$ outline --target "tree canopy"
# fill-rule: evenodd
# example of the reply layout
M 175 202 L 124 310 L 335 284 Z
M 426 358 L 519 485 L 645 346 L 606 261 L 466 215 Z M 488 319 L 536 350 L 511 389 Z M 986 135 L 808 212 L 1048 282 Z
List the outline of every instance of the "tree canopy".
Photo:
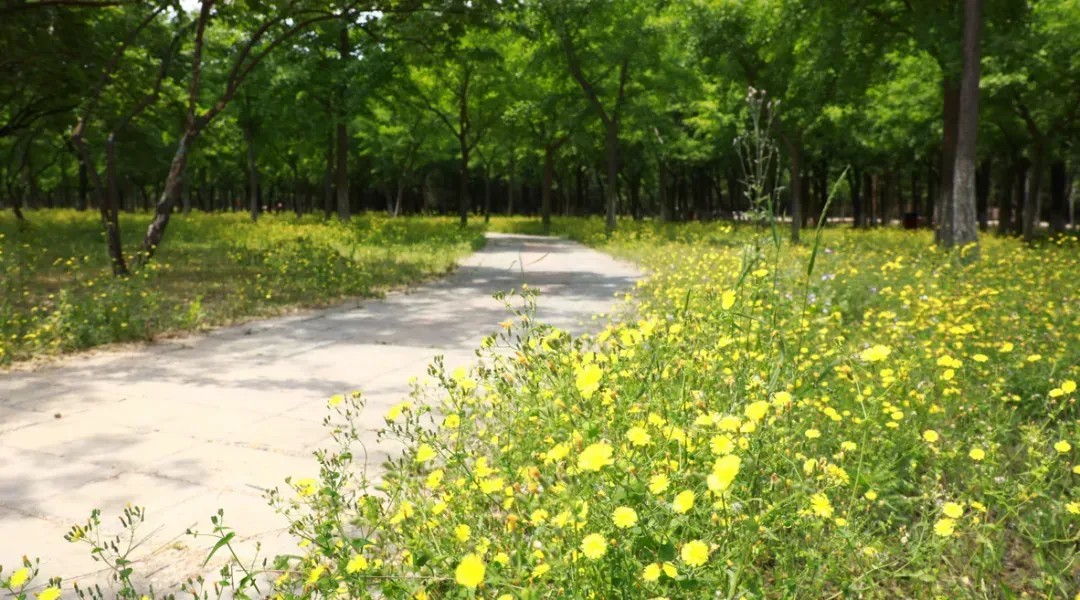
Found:
M 774 101 L 773 131 L 782 151 L 778 210 L 790 221 L 794 239 L 803 225 L 825 218 L 866 226 L 900 220 L 938 227 L 949 218 L 964 58 L 964 3 L 911 0 L 720 2 L 709 0 L 293 0 L 284 3 L 153 0 L 133 3 L 6 0 L 0 4 L 0 201 L 11 208 L 67 206 L 99 209 L 108 232 L 124 210 L 155 210 L 157 215 L 141 246 L 143 261 L 162 240 L 169 215 L 178 210 L 323 213 L 345 219 L 358 211 L 457 213 L 463 223 L 478 213 L 603 214 L 612 229 L 619 214 L 670 220 L 736 218 L 748 210 L 734 137 L 746 122 L 745 98 L 750 87 Z M 976 207 L 980 224 L 1033 237 L 1043 221 L 1058 232 L 1073 222 L 1069 190 L 1077 169 L 1077 136 L 1080 131 L 1080 3 L 1076 0 L 985 0 L 979 10 L 977 136 Z M 823 213 L 832 181 L 845 171 L 849 182 Z M 126 270 L 122 252 L 114 250 L 117 272 Z

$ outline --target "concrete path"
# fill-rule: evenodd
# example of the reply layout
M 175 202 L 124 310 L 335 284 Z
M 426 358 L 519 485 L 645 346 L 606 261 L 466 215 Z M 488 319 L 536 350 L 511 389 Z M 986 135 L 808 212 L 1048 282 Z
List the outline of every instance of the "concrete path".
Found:
M 480 340 L 509 315 L 491 294 L 528 284 L 541 290 L 539 319 L 570 330 L 588 330 L 592 315 L 611 310 L 616 292 L 629 289 L 640 273 L 631 266 L 572 242 L 532 236 L 490 234 L 487 247 L 464 260 L 462 266 L 446 279 L 377 301 L 358 301 L 337 308 L 253 323 L 126 351 L 108 351 L 71 358 L 37 370 L 0 373 L 0 562 L 9 574 L 23 555 L 42 557 L 42 575 L 99 581 L 101 565 L 90 560 L 86 545 L 65 542 L 64 534 L 97 507 L 111 525 L 127 503 L 148 507 L 147 538 L 135 555 L 142 562 L 137 568 L 160 583 L 178 582 L 199 572 L 207 544 L 183 535 L 187 527 L 210 530 L 209 519 L 221 507 L 248 552 L 258 540 L 269 553 L 296 550 L 284 528 L 287 524 L 267 506 L 262 490 L 283 485 L 284 476 L 314 476 L 318 469 L 311 452 L 330 443 L 321 423 L 329 395 L 362 389 L 368 402 L 364 425 L 371 429 L 369 465 L 376 469 L 393 449 L 376 447 L 373 436 L 388 408 L 408 396 L 410 377 L 422 377 L 430 360 L 441 353 L 449 366 L 471 363 Z

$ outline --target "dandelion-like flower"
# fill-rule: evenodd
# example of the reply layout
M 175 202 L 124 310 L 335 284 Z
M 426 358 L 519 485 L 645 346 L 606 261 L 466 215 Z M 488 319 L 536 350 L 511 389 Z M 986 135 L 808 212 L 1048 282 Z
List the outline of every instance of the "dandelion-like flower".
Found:
M 467 554 L 462 559 L 455 570 L 455 581 L 460 585 L 470 589 L 474 589 L 480 585 L 484 579 L 486 568 L 485 564 L 481 558 L 474 554 Z

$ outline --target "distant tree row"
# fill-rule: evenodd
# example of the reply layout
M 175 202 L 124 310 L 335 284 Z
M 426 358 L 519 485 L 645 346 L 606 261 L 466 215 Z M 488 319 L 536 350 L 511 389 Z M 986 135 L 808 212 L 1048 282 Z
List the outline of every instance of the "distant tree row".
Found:
M 175 210 L 322 213 L 344 219 L 361 210 L 454 213 L 462 220 L 491 213 L 604 214 L 613 228 L 617 214 L 673 220 L 735 218 L 748 208 L 739 157 L 732 142 L 745 123 L 745 96 L 751 86 L 778 102 L 772 121 L 784 157 L 777 178 L 794 231 L 819 217 L 835 178 L 846 177 L 826 216 L 868 226 L 903 219 L 935 224 L 948 237 L 956 181 L 980 226 L 1032 238 L 1043 221 L 1056 232 L 1074 224 L 1075 177 L 1080 163 L 1080 2 L 1076 0 L 743 0 L 290 0 L 285 2 L 0 0 L 0 202 L 20 215 L 22 207 L 70 207 L 100 210 L 117 272 L 126 272 L 117 223 L 121 210 L 156 211 L 141 248 L 146 259 L 161 241 Z

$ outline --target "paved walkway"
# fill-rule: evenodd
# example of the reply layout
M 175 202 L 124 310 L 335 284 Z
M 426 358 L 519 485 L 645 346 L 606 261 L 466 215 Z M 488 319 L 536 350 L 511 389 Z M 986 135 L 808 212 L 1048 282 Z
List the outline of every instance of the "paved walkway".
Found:
M 136 554 L 143 563 L 137 568 L 161 583 L 176 582 L 199 572 L 206 545 L 183 534 L 190 525 L 207 532 L 210 518 L 220 506 L 247 551 L 258 541 L 270 552 L 296 550 L 284 529 L 285 522 L 266 505 L 262 490 L 283 484 L 283 478 L 316 475 L 315 449 L 330 445 L 321 423 L 329 395 L 360 389 L 369 401 L 364 424 L 371 429 L 369 465 L 377 468 L 393 449 L 377 447 L 373 436 L 388 408 L 408 395 L 410 377 L 424 375 L 430 359 L 441 353 L 449 366 L 472 363 L 479 341 L 509 315 L 491 294 L 528 284 L 541 290 L 539 319 L 577 332 L 588 328 L 592 315 L 612 309 L 615 293 L 629 288 L 640 273 L 633 267 L 572 242 L 532 236 L 490 234 L 487 247 L 467 258 L 453 276 L 379 301 L 357 301 L 341 307 L 217 330 L 209 334 L 164 342 L 129 351 L 109 351 L 71 358 L 37 370 L 0 373 L 0 562 L 8 573 L 25 555 L 42 557 L 42 574 L 93 581 L 101 577 L 84 544 L 68 544 L 62 536 L 96 506 L 112 524 L 127 502 L 148 507 L 147 538 Z

